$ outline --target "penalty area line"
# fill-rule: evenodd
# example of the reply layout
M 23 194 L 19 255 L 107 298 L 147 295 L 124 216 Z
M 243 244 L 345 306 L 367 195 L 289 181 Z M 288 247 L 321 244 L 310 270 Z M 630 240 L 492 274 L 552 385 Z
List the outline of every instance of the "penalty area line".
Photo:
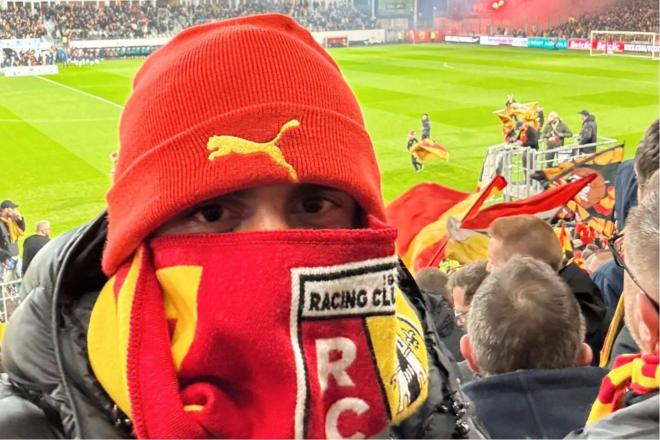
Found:
M 35 76 L 35 78 L 39 79 L 58 86 L 74 92 L 78 93 L 105 103 L 121 110 L 123 110 L 123 106 L 107 99 L 101 97 L 84 91 L 55 81 L 49 79 L 41 76 Z

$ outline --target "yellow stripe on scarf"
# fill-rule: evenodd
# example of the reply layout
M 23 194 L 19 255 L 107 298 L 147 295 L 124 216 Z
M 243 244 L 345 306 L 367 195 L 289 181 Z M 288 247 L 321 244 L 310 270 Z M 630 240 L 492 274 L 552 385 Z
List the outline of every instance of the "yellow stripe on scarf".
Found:
M 602 368 L 607 368 L 610 360 L 615 340 L 619 332 L 623 326 L 624 308 L 624 295 L 621 295 L 614 314 L 610 323 L 600 354 L 599 366 Z

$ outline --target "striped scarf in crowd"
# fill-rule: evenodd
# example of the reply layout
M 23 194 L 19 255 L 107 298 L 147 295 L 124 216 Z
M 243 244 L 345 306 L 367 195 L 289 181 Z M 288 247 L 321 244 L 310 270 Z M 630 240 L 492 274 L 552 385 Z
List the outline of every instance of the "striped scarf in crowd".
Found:
M 612 370 L 603 379 L 598 396 L 592 408 L 587 421 L 587 425 L 591 424 L 625 406 L 624 397 L 628 392 L 638 396 L 648 394 L 658 390 L 660 382 L 659 356 L 656 354 L 652 355 L 630 354 L 620 356 L 615 360 Z

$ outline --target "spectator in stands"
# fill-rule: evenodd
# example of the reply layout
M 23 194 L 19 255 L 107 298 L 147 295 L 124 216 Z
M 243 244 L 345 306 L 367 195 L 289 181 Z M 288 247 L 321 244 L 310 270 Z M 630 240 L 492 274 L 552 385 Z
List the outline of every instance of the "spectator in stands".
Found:
M 573 155 L 580 154 L 590 154 L 596 152 L 597 132 L 597 126 L 594 114 L 590 114 L 588 110 L 584 109 L 578 113 L 581 115 L 582 123 L 581 129 L 579 134 L 578 145 L 585 145 L 594 144 L 580 149 Z
M 585 14 L 577 18 L 570 19 L 565 23 L 557 27 L 548 30 L 541 36 L 589 39 L 591 30 L 639 32 L 660 32 L 658 4 L 656 0 L 620 0 L 598 11 Z
M 660 119 L 656 119 L 651 125 L 646 132 L 636 151 L 634 162 L 634 166 L 637 182 L 637 200 L 643 198 L 648 190 L 653 189 L 653 185 L 649 184 L 651 176 L 660 168 Z M 619 354 L 639 352 L 639 348 L 631 336 L 627 326 L 624 326 L 620 319 L 614 319 L 608 334 L 608 338 L 616 338 L 612 345 L 608 344 L 605 348 L 609 351 L 606 354 L 610 365 Z M 620 293 L 623 289 L 623 263 L 615 258 L 614 265 L 609 265 L 609 271 L 602 274 L 609 284 Z M 613 243 L 615 249 L 625 240 L 625 236 Z M 619 301 L 618 309 L 623 307 L 623 303 Z
M 18 206 L 10 200 L 4 200 L 0 205 L 0 280 L 2 280 L 7 270 L 13 272 L 16 277 L 20 277 L 20 269 L 18 257 L 19 253 L 18 240 L 24 233 L 25 227 L 25 221 L 18 210 Z
M 445 273 L 436 268 L 428 267 L 417 272 L 415 276 L 415 280 L 420 290 L 427 295 L 429 311 L 432 317 L 437 331 L 442 341 L 452 354 L 456 360 L 462 360 L 459 344 L 461 336 L 464 334 L 459 327 L 455 324 L 451 293 L 448 287 L 448 278 Z
M 528 156 L 535 155 L 539 148 L 539 133 L 530 122 L 517 121 L 515 127 L 515 144 L 528 148 L 522 156 L 523 167 L 526 173 L 530 170 L 527 169 L 528 160 Z
M 542 136 L 546 141 L 546 145 L 548 150 L 558 149 L 564 145 L 566 138 L 571 138 L 573 134 L 569 127 L 564 123 L 556 112 L 550 112 L 548 116 L 548 124 L 543 129 Z M 552 166 L 557 156 L 557 151 L 546 153 L 546 160 L 549 166 Z
M 333 59 L 314 40 L 310 33 L 289 17 L 274 14 L 250 16 L 201 25 L 182 32 L 143 63 L 122 114 L 119 132 L 119 159 L 108 197 L 108 211 L 96 220 L 51 242 L 37 257 L 39 286 L 29 293 L 7 327 L 2 353 L 7 375 L 0 383 L 0 432 L 4 437 L 61 438 L 347 437 L 384 435 L 400 438 L 482 437 L 453 373 L 455 363 L 440 340 L 424 305 L 425 298 L 395 255 L 395 230 L 381 222 L 384 211 L 377 160 L 357 101 Z
M 471 318 L 468 324 L 468 334 L 461 339 L 461 350 L 470 367 L 483 377 L 462 386 L 476 406 L 477 411 L 492 438 L 560 438 L 582 425 L 597 394 L 600 382 L 606 371 L 596 367 L 588 367 L 592 359 L 591 349 L 584 341 L 585 323 L 579 307 L 569 288 L 551 267 L 530 257 L 514 256 L 482 283 L 472 301 Z
M 456 321 L 458 326 L 465 328 L 467 323 L 472 299 L 477 290 L 488 275 L 488 271 L 486 269 L 487 261 L 479 261 L 468 264 L 451 274 L 448 285 L 452 295 Z
M 301 2 L 295 4 L 269 1 L 245 1 L 233 6 L 229 4 L 187 4 L 155 5 L 148 2 L 139 5 L 128 2 L 113 2 L 109 4 L 83 3 L 44 4 L 28 8 L 19 3 L 10 4 L 5 10 L 0 10 L 0 39 L 29 38 L 50 38 L 61 41 L 65 46 L 72 40 L 89 39 L 126 39 L 160 37 L 170 36 L 186 27 L 215 20 L 268 12 L 273 12 L 291 15 L 312 31 L 362 30 L 376 28 L 376 22 L 368 11 L 346 4 L 318 2 L 311 3 Z
M 36 226 L 36 233 L 25 239 L 23 246 L 23 260 L 22 269 L 23 273 L 26 273 L 30 263 L 39 250 L 49 242 L 51 229 L 50 223 L 46 220 L 40 220 Z
M 586 319 L 586 341 L 590 346 L 594 354 L 594 365 L 598 365 L 598 357 L 612 314 L 608 309 L 597 286 L 593 283 L 588 274 L 573 262 L 562 267 L 563 252 L 558 238 L 549 224 L 539 218 L 532 215 L 520 215 L 496 219 L 490 226 L 488 232 L 490 236 L 488 251 L 488 271 L 492 272 L 500 268 L 514 255 L 529 256 L 545 263 L 557 271 L 571 289 L 577 300 Z
M 439 297 L 443 298 L 448 305 L 453 306 L 453 300 L 452 295 L 448 287 L 448 283 L 449 277 L 442 271 L 436 268 L 428 267 L 418 271 L 415 276 L 415 280 L 419 288 L 423 291 L 425 291 Z
M 658 390 L 660 371 L 658 362 L 659 348 L 659 271 L 660 221 L 659 172 L 655 172 L 638 206 L 631 210 L 626 230 L 626 244 L 624 289 L 626 325 L 640 349 L 638 354 L 617 356 L 611 371 L 603 382 L 597 399 L 591 411 L 585 428 L 574 433 L 573 438 L 642 438 L 657 439 L 659 435 L 659 424 L 658 409 L 660 404 Z

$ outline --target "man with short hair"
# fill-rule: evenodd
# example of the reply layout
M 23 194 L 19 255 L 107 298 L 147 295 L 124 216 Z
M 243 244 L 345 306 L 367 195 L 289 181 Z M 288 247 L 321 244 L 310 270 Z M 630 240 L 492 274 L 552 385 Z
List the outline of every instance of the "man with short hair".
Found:
M 426 295 L 428 310 L 432 317 L 437 331 L 442 341 L 457 361 L 462 359 L 459 347 L 460 338 L 464 334 L 461 329 L 456 323 L 454 317 L 453 303 L 451 292 L 448 287 L 448 276 L 438 268 L 428 267 L 418 271 L 415 275 L 415 280 L 420 290 Z
M 514 256 L 484 281 L 473 298 L 467 335 L 461 339 L 461 350 L 469 366 L 483 377 L 463 386 L 464 391 L 471 397 L 492 438 L 560 438 L 582 424 L 597 393 L 600 381 L 606 371 L 596 367 L 588 367 L 592 357 L 591 348 L 584 342 L 585 324 L 578 305 L 569 288 L 551 267 L 531 257 Z
M 625 240 L 626 248 L 624 267 L 624 290 L 625 324 L 641 351 L 636 354 L 626 354 L 618 356 L 611 371 L 603 381 L 598 398 L 594 404 L 585 428 L 573 433 L 571 438 L 659 438 L 658 409 L 660 404 L 658 389 L 660 380 L 659 353 L 659 286 L 660 272 L 659 268 L 660 222 L 659 171 L 650 179 L 638 206 L 632 209 L 628 218 Z
M 571 138 L 573 134 L 569 127 L 564 123 L 556 112 L 550 112 L 548 116 L 548 124 L 543 129 L 542 134 L 542 138 L 546 140 L 546 150 L 556 150 L 563 146 L 566 138 Z M 558 154 L 558 151 L 555 151 L 547 153 L 545 159 L 549 162 L 547 166 L 552 166 Z M 560 161 L 562 159 L 560 155 Z
M 36 226 L 36 233 L 25 239 L 23 246 L 23 257 L 22 270 L 25 275 L 29 266 L 37 252 L 50 241 L 50 236 L 51 228 L 50 223 L 46 220 L 40 220 Z
M 538 217 L 531 215 L 520 215 L 508 217 L 499 218 L 490 225 L 488 232 L 490 236 L 488 251 L 488 269 L 491 273 L 504 265 L 512 256 L 519 255 L 532 257 L 547 264 L 555 270 L 571 288 L 579 304 L 586 320 L 586 341 L 591 347 L 594 354 L 594 364 L 597 365 L 599 351 L 601 347 L 611 319 L 611 314 L 606 305 L 598 288 L 584 271 L 574 263 L 562 266 L 563 252 L 558 238 L 550 225 Z
M 578 144 L 583 145 L 594 144 L 577 150 L 577 154 L 582 155 L 594 153 L 596 151 L 597 133 L 597 126 L 595 118 L 588 110 L 584 109 L 579 112 L 582 122 L 581 129 L 579 135 Z
M 473 297 L 479 287 L 489 274 L 486 269 L 487 261 L 478 261 L 465 265 L 452 274 L 449 279 L 449 287 L 453 300 L 456 322 L 458 326 L 465 328 L 468 321 L 468 317 L 471 303 Z
M 119 125 L 119 157 L 107 199 L 108 211 L 95 220 L 54 240 L 38 255 L 39 265 L 29 272 L 32 289 L 12 317 L 3 340 L 3 363 L 8 375 L 0 383 L 0 434 L 13 438 L 323 438 L 391 436 L 397 438 L 482 436 L 453 374 L 454 363 L 434 329 L 424 305 L 424 297 L 395 254 L 396 230 L 383 223 L 384 211 L 377 161 L 358 103 L 333 59 L 294 19 L 277 13 L 212 22 L 185 29 L 147 58 L 137 74 Z

